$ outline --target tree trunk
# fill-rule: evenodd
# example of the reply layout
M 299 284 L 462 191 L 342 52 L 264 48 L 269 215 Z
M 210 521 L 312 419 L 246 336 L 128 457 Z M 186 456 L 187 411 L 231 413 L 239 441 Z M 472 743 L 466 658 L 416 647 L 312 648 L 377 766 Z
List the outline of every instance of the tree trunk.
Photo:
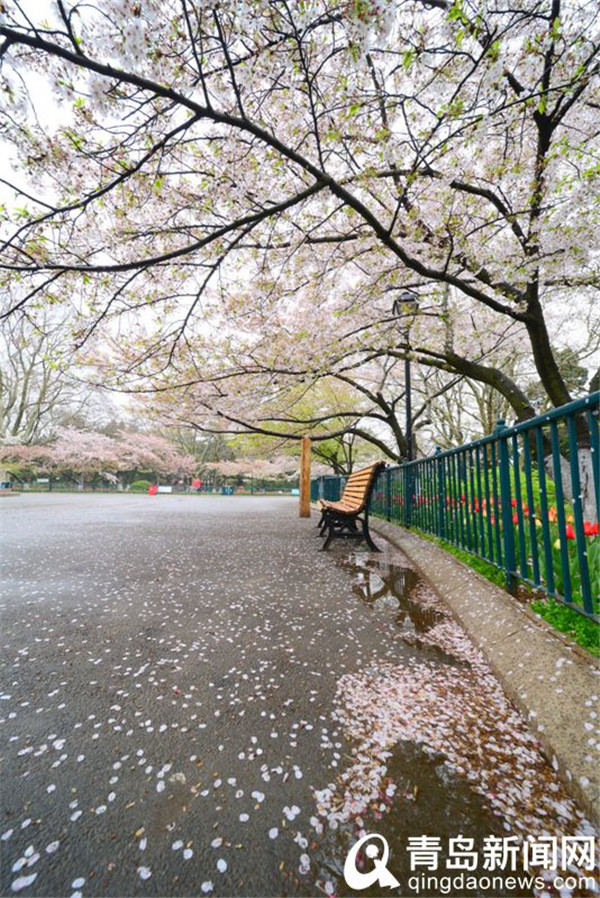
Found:
M 578 449 L 578 464 L 581 492 L 581 507 L 584 520 L 594 523 L 598 520 L 593 477 L 593 455 L 590 447 Z M 563 494 L 565 501 L 572 503 L 574 498 L 569 461 L 561 455 L 560 461 L 561 465 L 561 478 Z M 557 480 L 552 456 L 548 455 L 544 460 L 546 472 L 553 481 Z
M 572 502 L 573 498 L 573 493 L 569 461 L 562 455 L 560 457 L 560 473 L 562 486 L 562 490 L 565 501 Z M 554 469 L 553 455 L 547 455 L 544 460 L 544 464 L 545 470 L 549 478 L 556 482 L 557 480 L 557 473 Z
M 530 298 L 529 306 L 529 315 L 526 324 L 533 352 L 534 362 L 542 384 L 554 407 L 559 407 L 571 401 L 571 397 L 557 363 L 552 347 L 541 307 L 537 296 Z
M 598 521 L 598 513 L 595 498 L 595 492 L 593 474 L 593 465 L 594 459 L 591 448 L 580 448 L 578 454 L 578 460 L 581 489 L 581 503 L 584 520 L 594 523 Z

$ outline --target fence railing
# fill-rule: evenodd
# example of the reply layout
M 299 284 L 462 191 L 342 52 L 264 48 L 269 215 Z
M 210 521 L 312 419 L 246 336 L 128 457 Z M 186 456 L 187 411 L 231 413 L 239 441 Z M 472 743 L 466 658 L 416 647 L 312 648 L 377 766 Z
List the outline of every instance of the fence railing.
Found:
M 336 501 L 340 498 L 341 492 L 346 479 L 338 475 L 323 475 L 311 481 L 311 501 L 315 502 L 319 499 L 323 499 L 329 501 Z
M 436 536 L 492 564 L 505 573 L 508 588 L 513 592 L 520 580 L 592 618 L 600 620 L 600 539 L 598 523 L 600 515 L 600 459 L 598 419 L 600 393 L 596 393 L 509 428 L 500 420 L 494 434 L 449 451 L 438 451 L 432 456 L 382 470 L 377 479 L 368 512 Z M 343 477 L 325 476 L 312 481 L 311 496 L 336 501 L 345 486 Z

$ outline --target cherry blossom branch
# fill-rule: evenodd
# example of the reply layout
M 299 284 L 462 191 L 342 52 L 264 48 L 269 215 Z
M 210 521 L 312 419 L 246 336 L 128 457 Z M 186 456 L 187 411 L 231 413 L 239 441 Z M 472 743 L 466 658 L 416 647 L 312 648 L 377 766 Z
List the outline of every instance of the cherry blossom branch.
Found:
M 198 104 L 171 88 L 141 76 L 72 52 L 51 41 L 25 34 L 5 26 L 0 26 L 0 34 L 13 43 L 21 43 L 102 75 L 137 87 L 178 103 L 199 118 L 204 118 L 251 134 L 311 175 L 316 182 L 312 189 L 314 193 L 326 188 L 356 212 L 370 227 L 381 243 L 399 258 L 405 266 L 425 278 L 447 283 L 499 313 L 523 321 L 522 313 L 498 301 L 462 278 L 447 271 L 433 268 L 413 257 L 389 234 L 387 229 L 363 202 L 329 174 L 321 170 L 298 152 L 261 126 L 254 122 Z M 125 271 L 142 264 L 156 264 L 178 258 L 207 244 L 203 240 L 149 261 L 124 263 L 119 266 L 63 266 L 63 270 L 80 271 Z M 3 265 L 9 270 L 27 270 L 28 266 Z M 247 223 L 253 216 L 241 220 L 242 225 Z M 232 227 L 222 229 L 226 234 Z M 53 266 L 40 266 L 52 270 Z

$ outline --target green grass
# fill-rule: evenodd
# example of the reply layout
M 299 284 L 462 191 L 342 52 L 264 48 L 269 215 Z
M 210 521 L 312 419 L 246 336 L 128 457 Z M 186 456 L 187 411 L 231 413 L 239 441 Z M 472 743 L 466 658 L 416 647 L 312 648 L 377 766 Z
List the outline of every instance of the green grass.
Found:
M 434 543 L 448 553 L 452 555 L 460 561 L 473 569 L 488 580 L 501 588 L 506 588 L 506 578 L 503 572 L 494 565 L 454 546 L 441 539 L 426 533 L 419 530 L 418 535 L 422 538 Z
M 599 629 L 598 625 L 590 619 L 583 616 L 572 609 L 549 598 L 544 600 L 536 600 L 531 604 L 530 608 L 556 629 L 569 636 L 580 645 L 596 656 L 600 656 Z
M 551 598 L 535 600 L 528 604 L 529 608 L 541 617 L 555 629 L 569 637 L 592 654 L 600 657 L 600 630 L 597 623 Z M 501 588 L 506 588 L 506 579 L 504 573 L 493 565 L 439 539 L 419 531 L 419 536 L 432 542 L 477 572 L 488 580 Z M 526 588 L 526 584 L 521 584 L 522 588 Z
M 503 572 L 494 565 L 490 563 L 441 540 L 442 539 L 428 537 L 433 542 L 463 563 L 467 565 L 476 571 L 488 580 L 501 588 L 506 588 L 506 578 Z

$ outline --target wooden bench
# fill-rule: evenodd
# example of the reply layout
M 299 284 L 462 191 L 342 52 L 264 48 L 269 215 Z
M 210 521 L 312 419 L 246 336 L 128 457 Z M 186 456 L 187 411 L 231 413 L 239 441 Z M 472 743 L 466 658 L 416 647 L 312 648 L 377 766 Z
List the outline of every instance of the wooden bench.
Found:
M 364 539 L 371 550 L 376 552 L 380 551 L 370 536 L 368 522 L 368 505 L 378 472 L 385 467 L 385 462 L 379 462 L 350 475 L 347 481 L 341 499 L 335 502 L 324 500 L 319 500 L 322 513 L 318 526 L 320 535 L 326 538 L 321 550 L 326 551 L 334 538 L 355 539 Z

